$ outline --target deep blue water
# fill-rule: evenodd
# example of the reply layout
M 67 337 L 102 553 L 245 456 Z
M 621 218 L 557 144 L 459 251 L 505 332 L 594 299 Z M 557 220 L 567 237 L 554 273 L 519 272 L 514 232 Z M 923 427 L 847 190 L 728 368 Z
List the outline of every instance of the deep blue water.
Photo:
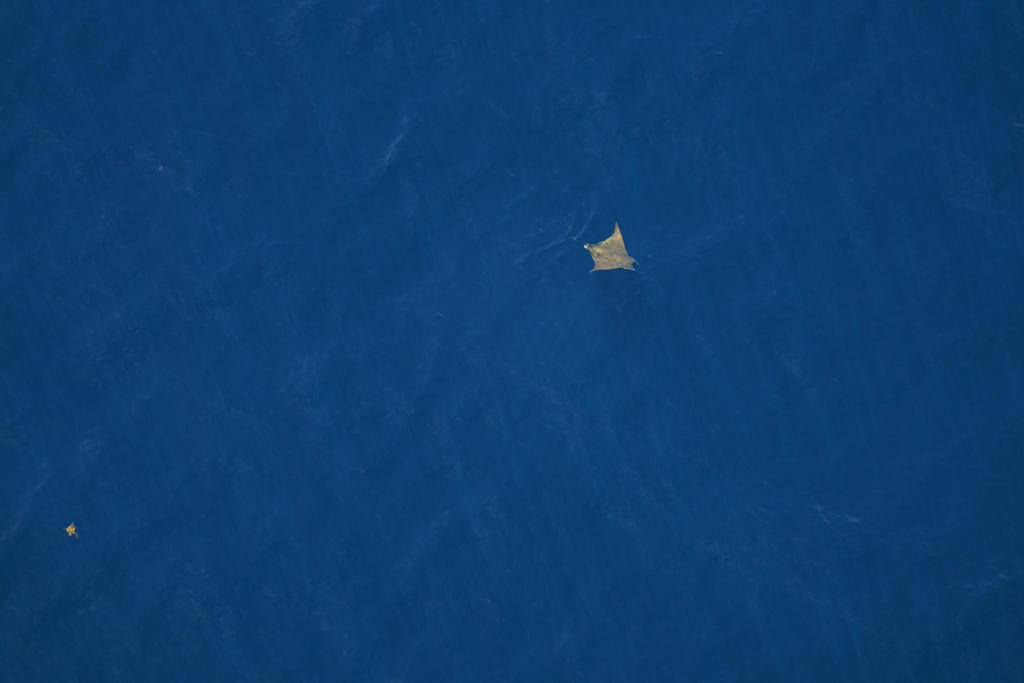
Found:
M 1024 676 L 1024 9 L 1017 0 L 888 3 L 876 1 L 554 3 L 462 2 L 20 2 L 0 5 L 0 678 L 12 681 L 1014 681 Z M 617 220 L 638 270 L 593 273 L 583 244 L 607 238 Z

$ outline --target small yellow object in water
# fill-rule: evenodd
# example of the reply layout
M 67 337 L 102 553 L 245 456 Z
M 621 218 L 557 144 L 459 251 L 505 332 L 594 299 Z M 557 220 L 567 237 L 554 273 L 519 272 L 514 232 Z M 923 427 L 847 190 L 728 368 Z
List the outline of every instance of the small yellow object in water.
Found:
M 66 533 L 70 536 L 78 537 L 75 523 L 71 523 L 70 525 L 65 528 Z
M 590 272 L 601 270 L 620 269 L 634 270 L 635 260 L 627 253 L 617 221 L 612 235 L 605 240 L 596 244 L 583 245 L 590 253 L 594 261 L 594 267 Z

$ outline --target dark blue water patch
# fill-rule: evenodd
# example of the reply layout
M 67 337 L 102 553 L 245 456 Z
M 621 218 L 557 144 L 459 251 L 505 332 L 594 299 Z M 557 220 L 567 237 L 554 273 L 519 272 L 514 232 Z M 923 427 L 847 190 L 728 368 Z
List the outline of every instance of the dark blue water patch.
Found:
M 827 8 L 796 2 L 769 7 L 751 3 L 555 6 L 284 3 L 73 8 L 19 3 L 0 12 L 0 366 L 1 540 L 2 659 L 14 680 L 229 678 L 327 680 L 1006 680 L 1020 668 L 1021 531 L 1019 509 L 1022 386 L 1022 153 L 1021 13 L 1010 3 L 930 8 L 849 1 Z M 593 273 L 584 245 L 606 238 L 617 220 L 638 270 Z

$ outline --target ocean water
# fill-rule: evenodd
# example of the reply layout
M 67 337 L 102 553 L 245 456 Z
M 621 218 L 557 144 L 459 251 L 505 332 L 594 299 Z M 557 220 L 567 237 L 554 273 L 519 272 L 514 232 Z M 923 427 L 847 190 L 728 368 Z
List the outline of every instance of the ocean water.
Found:
M 1024 66 L 1024 5 L 1015 0 L 888 3 L 873 0 L 595 3 L 419 2 L 26 2 L 0 5 L 0 679 L 12 681 L 1012 681 L 1024 676 Z M 584 245 L 605 239 L 618 221 L 637 270 L 596 272 Z

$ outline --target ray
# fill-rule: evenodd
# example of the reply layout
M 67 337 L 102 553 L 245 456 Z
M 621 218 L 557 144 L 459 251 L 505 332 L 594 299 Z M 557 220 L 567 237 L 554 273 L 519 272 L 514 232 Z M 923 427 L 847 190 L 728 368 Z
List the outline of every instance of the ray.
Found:
M 634 270 L 635 260 L 627 253 L 617 221 L 614 230 L 611 236 L 605 240 L 596 244 L 589 244 L 583 245 L 590 253 L 594 261 L 594 266 L 590 272 L 599 270 L 622 269 Z

